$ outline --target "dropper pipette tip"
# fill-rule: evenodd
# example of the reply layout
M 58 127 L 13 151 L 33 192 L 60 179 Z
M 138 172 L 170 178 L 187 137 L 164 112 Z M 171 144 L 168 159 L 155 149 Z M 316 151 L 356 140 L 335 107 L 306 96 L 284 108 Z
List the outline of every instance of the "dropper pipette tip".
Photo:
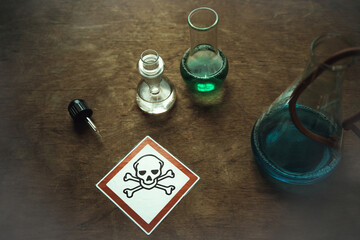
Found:
M 102 134 L 101 136 L 100 132 L 96 126 L 91 120 L 89 117 L 86 117 L 86 119 L 88 123 L 95 133 L 102 139 Z

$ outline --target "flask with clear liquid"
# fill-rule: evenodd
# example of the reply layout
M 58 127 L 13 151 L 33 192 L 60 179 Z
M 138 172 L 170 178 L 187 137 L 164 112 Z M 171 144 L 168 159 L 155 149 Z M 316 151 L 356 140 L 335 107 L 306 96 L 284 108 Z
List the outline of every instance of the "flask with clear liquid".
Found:
M 155 50 L 149 49 L 143 52 L 138 63 L 138 69 L 142 79 L 139 83 L 137 88 L 136 99 L 138 105 L 140 109 L 147 113 L 152 114 L 158 114 L 166 112 L 172 108 L 175 102 L 176 98 L 176 94 L 174 86 L 168 78 L 163 74 L 165 66 L 163 59 L 161 58 Z
M 251 143 L 256 162 L 261 170 L 271 177 L 286 183 L 301 185 L 317 182 L 331 174 L 341 159 L 341 148 L 343 129 L 341 107 L 342 81 L 346 69 L 353 64 L 355 55 L 360 55 L 360 48 L 352 48 L 350 42 L 339 34 L 324 34 L 315 39 L 311 44 L 310 53 L 311 57 L 303 76 L 296 80 L 294 84 L 281 94 L 256 122 L 252 130 Z M 360 113 L 351 118 L 355 120 L 360 117 Z
M 227 76 L 228 70 L 228 62 L 226 56 L 221 50 L 217 48 L 217 33 L 218 15 L 213 9 L 205 7 L 201 7 L 193 10 L 188 16 L 188 22 L 190 29 L 190 36 L 191 48 L 187 50 L 181 60 L 180 67 L 180 71 L 183 79 L 186 83 L 191 93 L 196 94 L 210 95 L 213 93 L 221 90 L 223 82 Z

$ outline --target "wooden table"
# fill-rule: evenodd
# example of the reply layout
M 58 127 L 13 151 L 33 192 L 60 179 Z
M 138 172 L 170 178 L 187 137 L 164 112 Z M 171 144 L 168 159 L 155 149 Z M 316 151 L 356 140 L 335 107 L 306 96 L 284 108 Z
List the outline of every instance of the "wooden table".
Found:
M 239 1 L 179 1 L 67 0 L 19 1 L 5 0 L 0 2 L 0 173 L 0 239 L 261 239 L 360 239 L 360 139 L 352 132 L 344 132 L 343 159 L 335 173 L 319 188 L 305 194 L 294 194 L 283 191 L 269 183 L 259 172 L 254 160 L 250 144 L 251 129 L 255 121 L 274 99 L 302 73 L 309 55 L 309 45 L 314 38 L 324 32 L 339 32 L 350 36 L 359 43 L 360 37 L 360 2 L 356 0 L 277 1 L 273 0 Z M 94 186 L 97 182 L 142 139 L 149 134 L 202 178 L 148 238 L 142 231 Z M 221 105 L 213 108 L 200 108 L 192 102 L 179 73 L 180 58 L 190 45 L 187 15 L 192 9 L 205 5 L 217 10 L 220 18 L 218 29 L 219 46 L 228 57 L 230 68 L 226 83 L 226 95 Z M 141 52 L 149 48 L 156 49 L 166 62 L 166 74 L 176 86 L 178 97 L 174 110 L 162 117 L 153 117 L 142 113 L 135 103 L 135 91 L 140 78 L 136 66 Z M 81 131 L 75 129 L 67 110 L 68 103 L 75 98 L 85 98 L 94 111 L 93 119 L 103 134 L 103 143 L 88 129 Z M 347 116 L 359 110 L 359 70 L 352 68 L 344 83 L 344 115 Z

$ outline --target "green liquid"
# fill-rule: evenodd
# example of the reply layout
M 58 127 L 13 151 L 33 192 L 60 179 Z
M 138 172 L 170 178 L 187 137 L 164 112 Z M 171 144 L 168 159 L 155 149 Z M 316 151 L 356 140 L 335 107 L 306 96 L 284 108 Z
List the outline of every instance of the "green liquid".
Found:
M 200 45 L 194 49 L 194 53 L 190 56 L 190 49 L 185 53 L 181 61 L 180 70 L 182 77 L 192 92 L 199 93 L 203 93 L 212 92 L 220 89 L 222 84 L 226 77 L 228 72 L 228 62 L 224 54 L 218 49 L 217 54 L 210 45 Z

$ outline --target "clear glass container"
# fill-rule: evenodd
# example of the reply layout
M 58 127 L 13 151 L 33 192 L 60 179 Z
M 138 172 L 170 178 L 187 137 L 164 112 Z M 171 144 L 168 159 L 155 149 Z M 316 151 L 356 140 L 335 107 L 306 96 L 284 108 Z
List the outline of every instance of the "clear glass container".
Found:
M 202 93 L 204 94 L 218 91 L 220 90 L 228 72 L 228 62 L 226 57 L 222 51 L 217 46 L 217 33 L 218 15 L 212 8 L 202 7 L 193 10 L 188 16 L 188 22 L 190 29 L 190 40 L 191 46 L 185 53 L 180 64 L 180 71 L 183 79 L 192 93 Z
M 251 139 L 252 149 L 257 163 L 261 170 L 275 179 L 292 184 L 304 184 L 313 183 L 328 176 L 338 164 L 341 158 L 341 146 L 343 130 L 341 124 L 342 119 L 341 110 L 342 81 L 345 71 L 355 60 L 351 56 L 355 53 L 349 48 L 351 44 L 339 34 L 324 34 L 315 39 L 312 43 L 310 49 L 310 60 L 302 76 L 275 100 L 256 122 L 253 128 Z
M 161 58 L 155 50 L 149 49 L 143 52 L 138 63 L 138 69 L 142 79 L 139 83 L 137 88 L 136 99 L 138 105 L 140 109 L 147 113 L 152 114 L 158 114 L 166 112 L 171 109 L 175 102 L 176 98 L 176 94 L 174 86 L 168 78 L 163 74 L 165 66 L 163 59 Z

